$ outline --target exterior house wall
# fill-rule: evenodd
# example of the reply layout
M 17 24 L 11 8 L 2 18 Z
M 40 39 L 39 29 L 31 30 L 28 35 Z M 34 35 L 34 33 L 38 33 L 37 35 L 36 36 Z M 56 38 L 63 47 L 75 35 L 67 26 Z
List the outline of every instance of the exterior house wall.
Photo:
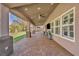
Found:
M 69 3 L 71 4 L 66 3 L 64 4 L 59 4 L 49 17 L 48 20 L 50 20 L 49 23 L 51 20 L 55 20 L 54 19 L 67 11 L 72 8 L 75 7 L 75 42 L 72 42 L 66 39 L 64 39 L 60 37 L 53 35 L 53 39 L 59 44 L 67 50 L 74 55 L 79 55 L 79 26 L 78 28 L 79 24 L 79 4 L 75 3 L 77 4 L 73 3 Z

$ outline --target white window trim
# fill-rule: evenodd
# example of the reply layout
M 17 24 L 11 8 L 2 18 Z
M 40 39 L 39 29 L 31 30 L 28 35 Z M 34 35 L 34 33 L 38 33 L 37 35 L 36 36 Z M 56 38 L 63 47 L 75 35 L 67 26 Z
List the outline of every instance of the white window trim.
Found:
M 53 28 L 54 28 L 54 26 L 52 27 L 52 25 L 52 23 L 54 24 L 53 25 L 55 24 L 54 23 L 55 22 L 52 22 L 50 24 L 51 28 L 50 27 L 52 33 L 52 29 Z M 54 34 L 54 29 L 53 31 Z
M 53 20 L 51 21 L 51 25 L 53 21 L 54 24 L 54 33 L 51 34 L 62 38 L 72 42 L 75 42 L 75 7 L 72 8 L 65 12 L 64 13 Z M 73 40 L 70 40 L 73 38 L 70 38 L 62 36 L 62 29 L 61 31 L 62 27 L 62 16 L 66 14 L 70 11 L 73 10 L 73 14 L 74 12 L 73 16 L 74 20 L 73 19 L 73 24 L 74 30 L 73 28 L 74 34 Z M 60 19 L 60 36 L 59 34 L 55 34 L 55 19 L 56 21 L 59 17 Z M 70 25 L 72 25 L 71 23 Z M 52 27 L 52 25 L 50 26 Z M 65 25 L 64 24 L 64 26 L 65 26 Z M 51 28 L 51 29 L 52 29 L 53 28 Z
M 61 18 L 59 17 L 55 19 L 54 24 L 54 31 L 56 32 L 55 28 L 56 29 L 58 27 L 62 28 L 61 27 L 60 25 L 56 26 L 56 22 L 57 20 L 61 21 Z M 59 35 L 61 34 L 57 34 L 55 33 L 53 34 Z

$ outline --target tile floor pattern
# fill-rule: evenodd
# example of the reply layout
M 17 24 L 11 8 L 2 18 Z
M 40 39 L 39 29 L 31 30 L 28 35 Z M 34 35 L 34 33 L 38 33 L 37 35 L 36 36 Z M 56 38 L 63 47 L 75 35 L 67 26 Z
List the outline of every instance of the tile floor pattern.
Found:
M 32 35 L 32 38 L 25 38 L 21 40 L 16 43 L 14 43 L 14 54 L 13 52 L 12 56 L 69 56 L 73 55 L 71 54 L 59 45 L 54 41 L 52 40 L 47 39 L 46 37 L 39 33 Z

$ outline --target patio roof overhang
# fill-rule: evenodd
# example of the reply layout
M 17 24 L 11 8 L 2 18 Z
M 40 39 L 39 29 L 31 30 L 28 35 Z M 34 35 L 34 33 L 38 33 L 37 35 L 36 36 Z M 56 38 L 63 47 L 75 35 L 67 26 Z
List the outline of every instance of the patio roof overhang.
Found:
M 54 10 L 57 6 L 59 4 L 55 3 L 4 3 L 4 5 L 8 7 L 10 9 L 10 13 L 11 11 L 12 13 L 26 21 L 30 21 L 33 25 L 43 25 L 47 20 L 49 16 Z

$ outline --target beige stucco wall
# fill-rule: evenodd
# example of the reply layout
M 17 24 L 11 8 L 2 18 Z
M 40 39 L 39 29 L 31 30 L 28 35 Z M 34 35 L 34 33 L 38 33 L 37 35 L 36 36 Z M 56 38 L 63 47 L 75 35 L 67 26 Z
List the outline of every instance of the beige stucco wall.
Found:
M 0 5 L 0 28 L 1 26 L 1 3 Z M 0 37 L 1 35 L 1 29 L 0 31 Z
M 75 42 L 72 42 L 66 39 L 64 39 L 60 37 L 53 35 L 53 37 L 55 41 L 66 49 L 74 55 L 79 55 L 79 26 L 78 28 L 79 24 L 79 4 L 73 4 L 75 3 L 70 4 L 66 3 L 68 4 L 59 4 L 54 11 L 55 12 L 51 12 L 53 13 L 49 16 L 48 20 L 53 20 L 55 18 L 59 16 L 65 12 L 73 7 L 75 7 L 75 36 L 76 34 L 75 38 Z M 50 22 L 51 21 L 49 21 L 49 22 Z
M 3 5 L 1 3 L 0 6 L 0 37 L 3 36 L 9 35 L 9 9 Z

